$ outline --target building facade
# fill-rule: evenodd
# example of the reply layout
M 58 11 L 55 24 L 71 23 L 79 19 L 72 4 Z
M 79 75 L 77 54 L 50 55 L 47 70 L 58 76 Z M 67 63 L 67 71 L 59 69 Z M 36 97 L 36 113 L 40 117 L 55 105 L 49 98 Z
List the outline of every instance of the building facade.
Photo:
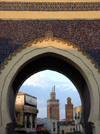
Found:
M 82 124 L 80 124 L 81 117 L 82 113 L 81 115 L 82 111 L 82 106 L 81 105 L 79 106 L 74 108 L 74 116 L 75 126 L 75 130 L 81 132 L 82 134 L 83 130 Z
M 50 119 L 55 119 L 59 120 L 59 101 L 60 100 L 56 99 L 55 86 L 53 91 L 52 89 L 52 92 L 50 94 L 50 98 L 51 99 L 47 100 L 47 118 Z
M 71 102 L 71 98 L 69 96 L 67 99 L 67 104 L 65 106 L 65 110 L 66 122 L 71 121 L 73 121 L 73 104 Z
M 60 127 L 60 134 L 71 134 L 75 131 L 75 127 L 74 122 L 63 122 L 62 126 L 61 124 Z
M 27 132 L 36 132 L 37 120 L 37 112 L 38 114 L 37 105 L 37 98 L 29 95 L 25 93 L 18 93 L 17 98 L 16 96 L 15 108 L 16 114 L 17 124 L 15 128 L 15 131 L 21 131 L 23 130 Z
M 41 130 L 44 130 L 45 132 L 45 130 L 51 133 L 52 134 L 57 134 L 58 133 L 57 124 L 58 120 L 56 119 L 40 118 L 38 118 L 37 121 L 37 126 L 40 125 L 42 125 Z

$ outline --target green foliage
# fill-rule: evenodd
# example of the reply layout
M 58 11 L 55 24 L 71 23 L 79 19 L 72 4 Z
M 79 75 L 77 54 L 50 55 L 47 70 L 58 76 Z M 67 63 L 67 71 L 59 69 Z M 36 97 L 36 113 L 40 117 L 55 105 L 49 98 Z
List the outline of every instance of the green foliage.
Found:
M 18 124 L 17 125 L 16 123 L 15 128 L 24 128 L 24 125 Z
M 73 134 L 81 134 L 81 132 L 79 131 L 74 131 Z

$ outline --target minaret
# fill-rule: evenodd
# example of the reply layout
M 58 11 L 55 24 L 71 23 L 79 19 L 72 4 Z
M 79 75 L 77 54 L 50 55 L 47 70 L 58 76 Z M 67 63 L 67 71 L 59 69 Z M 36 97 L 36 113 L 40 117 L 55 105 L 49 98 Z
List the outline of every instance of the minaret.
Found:
M 69 121 L 73 121 L 73 104 L 71 104 L 71 98 L 69 96 L 67 99 L 67 104 L 65 106 L 65 110 L 66 122 Z
M 59 120 L 59 101 L 60 100 L 56 99 L 55 86 L 52 88 L 52 92 L 50 94 L 50 98 L 51 99 L 47 100 L 47 118 L 51 119 L 55 119 Z

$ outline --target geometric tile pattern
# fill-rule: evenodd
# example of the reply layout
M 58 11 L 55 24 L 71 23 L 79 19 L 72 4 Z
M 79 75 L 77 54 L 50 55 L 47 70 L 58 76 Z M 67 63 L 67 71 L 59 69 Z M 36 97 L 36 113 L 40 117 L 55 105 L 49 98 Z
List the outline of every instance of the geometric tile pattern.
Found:
M 22 46 L 23 46 L 24 43 L 34 40 L 37 38 L 45 37 L 45 32 L 49 30 L 52 31 L 54 37 L 59 38 L 63 38 L 61 39 L 66 40 L 72 43 L 81 50 L 87 54 L 91 56 L 90 57 L 94 59 L 95 63 L 97 63 L 99 66 L 100 68 L 100 20 L 0 20 L 0 64 L 12 53 L 17 49 Z
M 0 2 L 0 11 L 100 11 L 100 2 Z

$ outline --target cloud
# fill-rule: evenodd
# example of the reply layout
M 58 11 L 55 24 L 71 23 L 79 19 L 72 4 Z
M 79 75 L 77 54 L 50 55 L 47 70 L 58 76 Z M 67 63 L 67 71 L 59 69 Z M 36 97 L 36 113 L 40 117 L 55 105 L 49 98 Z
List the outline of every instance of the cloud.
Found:
M 38 73 L 37 73 L 28 78 L 23 84 L 24 85 L 29 85 L 38 86 L 43 88 L 47 88 L 49 85 L 47 82 L 48 78 L 49 79 L 45 74 L 44 72 L 40 72 Z
M 69 81 L 66 76 L 66 79 L 65 79 L 61 81 L 59 80 L 57 81 L 55 76 L 55 80 L 54 78 L 53 80 L 48 77 L 45 73 L 45 71 L 40 71 L 42 72 L 37 73 L 30 77 L 25 81 L 23 85 L 31 85 L 35 87 L 37 86 L 45 89 L 46 88 L 50 88 L 51 89 L 55 84 L 56 88 L 57 88 L 62 91 L 64 91 L 71 90 L 76 91 L 76 88 L 75 87 L 70 80 Z M 57 76 L 58 78 L 58 73 Z M 59 76 L 60 78 L 60 75 Z

